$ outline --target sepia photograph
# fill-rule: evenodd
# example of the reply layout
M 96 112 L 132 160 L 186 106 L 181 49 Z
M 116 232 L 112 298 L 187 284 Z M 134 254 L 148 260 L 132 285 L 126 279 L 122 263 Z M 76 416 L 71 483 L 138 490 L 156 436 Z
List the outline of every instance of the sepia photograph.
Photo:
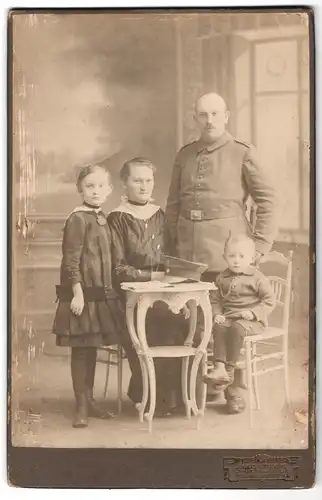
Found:
M 11 98 L 11 213 L 11 328 L 9 332 L 10 402 L 9 406 L 10 442 L 16 448 L 228 450 L 266 450 L 268 463 L 270 450 L 288 450 L 290 458 L 298 450 L 308 450 L 314 427 L 314 386 L 310 374 L 314 368 L 314 306 L 312 302 L 312 202 L 314 110 L 312 95 L 313 75 L 313 36 L 309 10 L 143 10 L 16 10 L 10 12 L 11 39 L 9 75 Z M 228 475 L 243 473 L 228 461 Z M 284 465 L 292 482 L 296 465 Z

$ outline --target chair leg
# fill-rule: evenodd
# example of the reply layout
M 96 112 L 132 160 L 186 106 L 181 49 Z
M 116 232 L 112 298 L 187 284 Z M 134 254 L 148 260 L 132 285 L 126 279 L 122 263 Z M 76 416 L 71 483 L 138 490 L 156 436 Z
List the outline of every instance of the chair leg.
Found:
M 249 423 L 250 428 L 252 429 L 253 425 L 253 387 L 252 366 L 252 362 L 251 347 L 250 342 L 246 341 L 245 345 L 246 349 L 245 348 L 246 360 L 246 367 L 247 385 L 248 401 Z
M 117 364 L 118 380 L 117 379 L 118 387 L 118 413 L 121 413 L 122 409 L 122 397 L 123 377 L 123 368 L 122 347 L 118 345 L 117 354 L 118 360 Z
M 256 371 L 257 369 L 255 355 L 256 357 L 256 345 L 257 344 L 253 343 L 252 348 L 252 369 L 253 385 L 254 389 L 255 401 L 256 409 L 260 411 L 260 399 L 259 394 L 258 377 Z
M 109 351 L 108 353 L 106 365 L 106 373 L 104 389 L 104 394 L 103 392 L 104 399 L 106 398 L 108 385 L 109 376 L 110 370 L 111 354 Z

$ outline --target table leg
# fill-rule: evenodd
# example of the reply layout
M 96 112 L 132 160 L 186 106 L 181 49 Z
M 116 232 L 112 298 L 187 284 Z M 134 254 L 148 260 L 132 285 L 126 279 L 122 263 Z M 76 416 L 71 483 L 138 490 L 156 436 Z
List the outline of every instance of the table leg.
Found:
M 182 361 L 181 381 L 182 385 L 182 390 L 183 400 L 185 405 L 187 418 L 190 419 L 191 417 L 191 403 L 189 397 L 188 385 L 188 381 L 189 363 L 190 359 L 189 357 L 185 357 Z
M 201 360 L 201 375 L 200 379 L 201 387 L 201 398 L 200 413 L 203 417 L 205 411 L 207 394 L 207 387 L 203 380 L 207 372 L 207 352 L 205 352 Z
M 193 413 L 198 417 L 203 417 L 206 404 L 207 386 L 203 381 L 202 376 L 207 372 L 207 347 L 210 339 L 212 327 L 212 310 L 208 295 L 200 302 L 200 305 L 204 315 L 204 328 L 200 344 L 197 352 L 193 360 L 192 365 L 190 379 L 190 394 Z M 196 395 L 196 384 L 200 362 L 201 364 L 201 375 L 200 379 L 201 389 L 200 407 L 198 407 Z
M 136 405 L 136 407 L 139 413 L 139 418 L 140 422 L 143 422 L 145 409 L 146 407 L 148 398 L 149 390 L 148 375 L 146 363 L 144 358 L 140 355 L 139 354 L 140 367 L 141 365 L 142 380 L 143 388 L 142 401 Z
M 153 431 L 152 430 L 152 423 L 155 410 L 156 402 L 156 382 L 154 362 L 153 358 L 149 356 L 145 358 L 147 369 L 149 386 L 150 390 L 150 404 L 149 411 L 144 415 L 149 424 L 149 432 Z
M 193 359 L 191 370 L 190 379 L 190 387 L 191 407 L 193 412 L 195 416 L 198 416 L 200 410 L 199 409 L 197 404 L 196 395 L 196 384 L 199 366 L 204 354 L 203 352 L 199 351 L 195 356 Z
M 156 402 L 156 380 L 154 362 L 153 358 L 148 354 L 149 347 L 146 338 L 146 317 L 147 311 L 150 305 L 150 300 L 147 296 L 139 299 L 137 313 L 137 332 L 143 352 L 140 354 L 140 358 L 142 357 L 141 365 L 143 384 L 143 397 L 142 406 L 149 391 L 150 398 L 150 404 L 148 412 L 143 415 L 149 421 L 149 432 L 152 432 L 152 422 L 155 410 Z

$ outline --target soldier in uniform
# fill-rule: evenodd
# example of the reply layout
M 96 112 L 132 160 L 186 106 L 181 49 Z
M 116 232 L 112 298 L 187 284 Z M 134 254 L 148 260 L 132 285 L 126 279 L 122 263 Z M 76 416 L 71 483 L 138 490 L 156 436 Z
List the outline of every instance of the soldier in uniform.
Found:
M 200 138 L 184 147 L 179 151 L 175 160 L 166 208 L 167 229 L 170 236 L 171 255 L 192 261 L 206 263 L 209 267 L 202 277 L 206 281 L 215 281 L 218 273 L 226 269 L 223 254 L 224 244 L 230 233 L 246 234 L 254 239 L 256 250 L 256 263 L 270 250 L 278 230 L 279 201 L 277 193 L 269 174 L 257 160 L 254 147 L 233 137 L 226 129 L 229 118 L 229 112 L 222 97 L 213 92 L 199 97 L 195 107 L 195 120 L 200 133 Z M 228 408 L 243 410 L 244 402 L 237 388 L 238 382 L 236 380 L 225 392 Z M 256 203 L 256 222 L 253 228 L 246 216 L 246 203 L 249 197 Z

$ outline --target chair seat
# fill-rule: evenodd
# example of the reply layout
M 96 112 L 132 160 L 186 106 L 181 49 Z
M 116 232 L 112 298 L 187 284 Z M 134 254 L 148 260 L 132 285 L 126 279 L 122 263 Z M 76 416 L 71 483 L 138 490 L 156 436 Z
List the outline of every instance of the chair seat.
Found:
M 149 348 L 148 353 L 151 357 L 156 358 L 173 358 L 188 357 L 196 355 L 197 350 L 196 348 L 187 346 L 156 346 Z
M 258 341 L 271 339 L 277 337 L 285 335 L 287 333 L 281 328 L 271 327 L 267 327 L 264 331 L 263 333 L 255 335 L 250 335 L 245 337 L 245 341 L 248 342 L 254 342 Z

